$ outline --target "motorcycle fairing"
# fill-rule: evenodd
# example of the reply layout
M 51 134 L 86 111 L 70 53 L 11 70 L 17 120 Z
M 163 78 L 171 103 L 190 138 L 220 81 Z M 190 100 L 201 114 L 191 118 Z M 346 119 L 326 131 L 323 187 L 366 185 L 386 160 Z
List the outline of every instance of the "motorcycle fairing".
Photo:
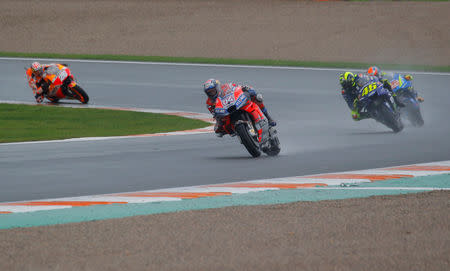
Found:
M 220 117 L 224 117 L 230 114 L 229 110 L 232 106 L 236 106 L 234 110 L 238 110 L 242 108 L 248 101 L 248 97 L 245 94 L 240 88 L 237 88 L 233 87 L 235 88 L 229 90 L 234 90 L 232 91 L 227 91 L 223 92 L 223 94 L 217 97 L 216 102 L 215 110 L 215 114 Z
M 53 66 L 49 67 L 46 72 L 47 73 L 44 78 L 47 82 L 51 82 L 49 89 L 51 96 L 58 96 L 58 98 L 64 98 L 62 93 L 59 94 L 57 93 L 62 91 L 60 89 L 64 82 L 68 77 L 72 77 L 70 70 L 66 67 L 62 65 L 58 65 L 57 67 Z
M 412 82 L 408 80 L 405 79 L 402 75 L 398 74 L 394 74 L 391 79 L 390 82 L 393 92 L 396 93 L 397 91 L 404 90 L 408 90 L 412 89 Z
M 249 113 L 254 121 L 255 125 L 255 129 L 257 130 L 258 134 L 258 140 L 261 144 L 261 142 L 266 142 L 268 135 L 267 137 L 268 128 L 269 128 L 267 120 L 257 104 L 252 102 L 253 103 L 247 103 L 244 107 L 243 105 L 242 110 L 244 110 Z
M 255 128 L 258 134 L 258 141 L 261 143 L 265 143 L 268 138 L 268 129 L 269 127 L 268 122 L 263 113 L 257 104 L 251 101 L 248 96 L 244 93 L 240 87 L 232 87 L 223 92 L 217 97 L 214 111 L 216 116 L 220 118 L 226 118 L 222 120 L 226 123 L 230 123 L 228 120 L 230 114 L 237 110 L 243 110 L 249 113 L 255 124 Z M 234 130 L 234 126 L 229 129 L 226 130 Z
M 392 96 L 388 90 L 384 88 L 381 82 L 370 81 L 370 82 L 365 85 L 361 88 L 360 93 L 358 97 L 361 105 L 361 111 L 366 111 L 369 105 L 373 102 L 375 97 L 373 96 L 388 96 L 392 103 Z

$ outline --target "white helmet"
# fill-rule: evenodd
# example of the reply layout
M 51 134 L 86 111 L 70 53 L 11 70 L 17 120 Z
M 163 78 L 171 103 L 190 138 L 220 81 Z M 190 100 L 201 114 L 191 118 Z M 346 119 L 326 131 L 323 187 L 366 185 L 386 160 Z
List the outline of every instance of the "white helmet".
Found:
M 42 65 L 38 62 L 34 62 L 31 64 L 31 68 L 32 72 L 40 75 L 43 73 L 43 69 Z

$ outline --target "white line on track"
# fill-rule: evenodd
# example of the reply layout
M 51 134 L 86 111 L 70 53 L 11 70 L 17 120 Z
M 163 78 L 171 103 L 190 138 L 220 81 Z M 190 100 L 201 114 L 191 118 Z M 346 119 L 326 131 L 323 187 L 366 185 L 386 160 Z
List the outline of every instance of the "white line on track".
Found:
M 424 191 L 428 191 L 443 190 L 447 191 L 450 190 L 450 188 L 434 187 L 350 187 L 342 186 L 340 187 L 319 187 L 307 188 L 303 188 L 301 189 L 310 190 L 399 190 Z
M 342 68 L 323 68 L 301 67 L 277 66 L 268 66 L 246 65 L 218 64 L 187 63 L 154 62 L 126 61 L 100 60 L 93 60 L 71 59 L 60 59 L 38 58 L 22 58 L 4 57 L 0 57 L 0 60 L 23 60 L 30 61 L 37 60 L 55 62 L 68 62 L 91 63 L 118 64 L 152 65 L 179 66 L 209 67 L 239 68 L 264 69 L 298 70 L 325 71 L 339 71 L 348 70 L 364 72 L 367 71 L 362 69 Z M 430 72 L 408 71 L 400 71 L 403 73 L 407 73 L 427 75 L 435 75 L 450 76 L 450 73 L 438 72 Z M 385 71 L 391 71 L 390 69 Z
M 425 187 L 402 186 L 394 187 L 385 186 L 377 187 L 358 187 L 359 184 L 370 182 L 396 179 L 409 180 L 403 177 L 411 177 L 424 176 L 425 171 L 427 176 L 450 174 L 450 161 L 442 161 L 428 163 L 393 167 L 371 170 L 363 170 L 335 173 L 329 173 L 314 175 L 267 179 L 254 180 L 239 182 L 171 188 L 152 190 L 97 195 L 61 198 L 28 201 L 0 203 L 0 213 L 15 213 L 67 208 L 78 206 L 102 205 L 115 203 L 120 204 L 177 201 L 188 198 L 211 197 L 224 195 L 241 194 L 256 192 L 285 189 L 316 190 L 362 190 L 409 191 L 433 191 L 437 190 L 450 191 L 449 187 L 435 187 L 440 185 Z M 406 175 L 397 174 L 408 170 Z M 442 176 L 450 181 L 450 176 Z

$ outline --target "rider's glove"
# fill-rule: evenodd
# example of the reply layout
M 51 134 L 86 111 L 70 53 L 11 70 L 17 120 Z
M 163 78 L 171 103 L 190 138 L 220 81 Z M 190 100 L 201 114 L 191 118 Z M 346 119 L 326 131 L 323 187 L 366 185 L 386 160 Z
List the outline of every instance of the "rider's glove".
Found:
M 36 102 L 38 103 L 42 103 L 44 99 L 44 96 L 42 94 L 39 94 L 35 95 Z
M 245 85 L 244 86 L 243 84 L 242 89 L 244 92 L 249 90 L 251 88 L 249 86 Z
M 207 108 L 211 114 L 215 117 L 215 105 L 207 105 Z
M 36 82 L 36 87 L 37 85 L 38 89 L 41 89 L 41 93 L 45 93 L 44 94 L 48 93 L 50 84 L 44 80 L 42 78 L 40 81 Z

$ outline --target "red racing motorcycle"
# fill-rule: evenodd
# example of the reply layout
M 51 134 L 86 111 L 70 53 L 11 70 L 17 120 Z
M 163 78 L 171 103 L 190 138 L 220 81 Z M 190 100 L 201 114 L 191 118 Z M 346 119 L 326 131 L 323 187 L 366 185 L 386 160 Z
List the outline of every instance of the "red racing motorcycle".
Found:
M 262 151 L 270 156 L 275 156 L 279 154 L 280 150 L 280 143 L 278 138 L 276 129 L 273 127 L 269 127 L 268 121 L 259 107 L 256 103 L 252 102 L 248 93 L 243 91 L 240 86 L 223 89 L 222 93 L 217 97 L 215 107 L 215 114 L 216 118 L 220 118 L 224 123 L 224 129 L 232 136 L 238 136 L 241 143 L 253 157 L 259 157 Z

